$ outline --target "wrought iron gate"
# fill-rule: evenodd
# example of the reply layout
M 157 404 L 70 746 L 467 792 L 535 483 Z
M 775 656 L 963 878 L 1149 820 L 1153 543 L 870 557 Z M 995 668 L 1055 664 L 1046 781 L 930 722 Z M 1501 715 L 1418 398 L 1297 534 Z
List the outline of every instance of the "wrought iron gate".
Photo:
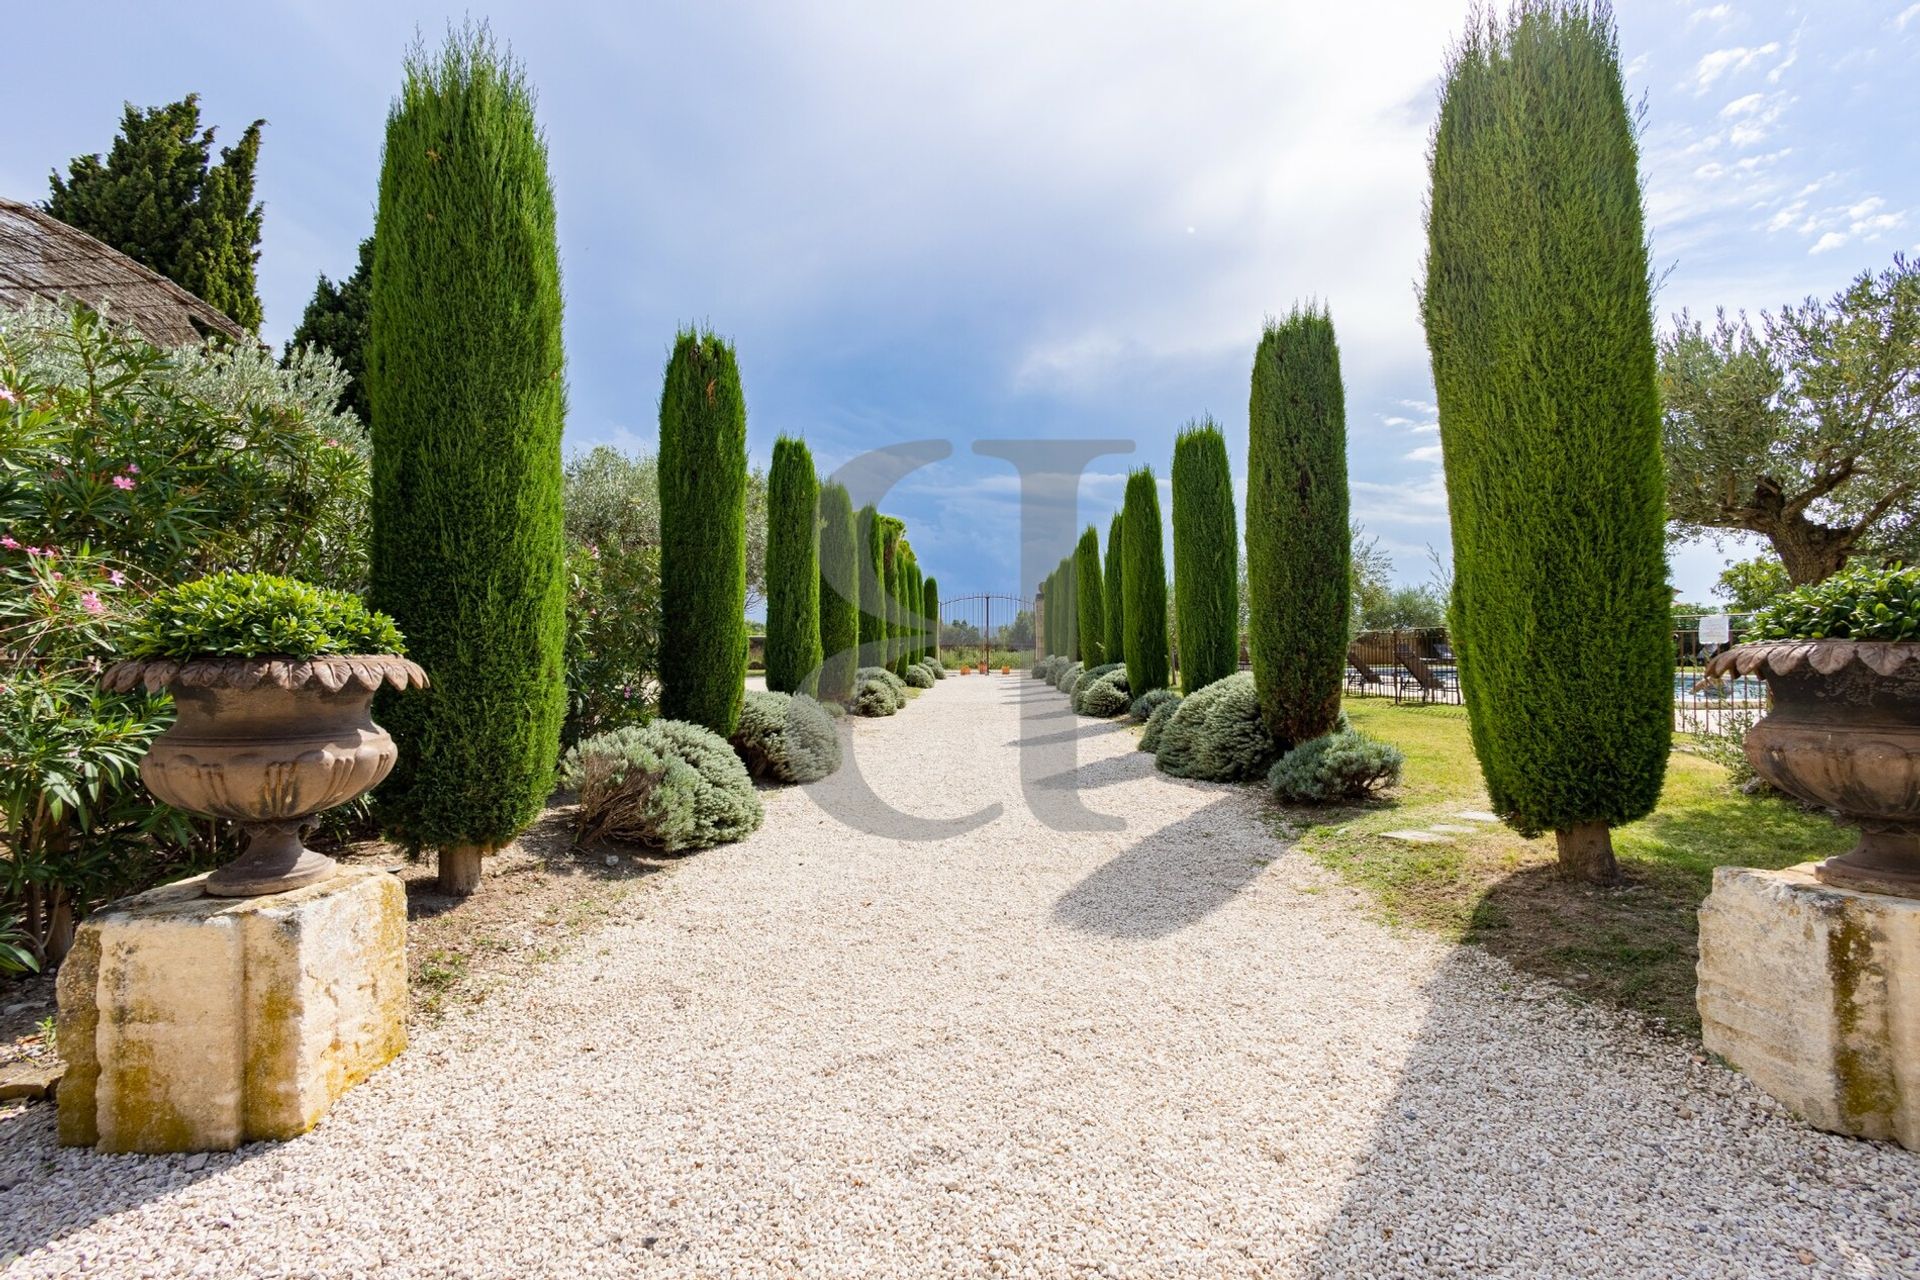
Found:
M 940 600 L 940 658 L 950 666 L 977 665 L 984 661 L 993 667 L 1030 667 L 1034 659 L 1035 623 L 1032 602 L 1011 594 L 981 593 Z

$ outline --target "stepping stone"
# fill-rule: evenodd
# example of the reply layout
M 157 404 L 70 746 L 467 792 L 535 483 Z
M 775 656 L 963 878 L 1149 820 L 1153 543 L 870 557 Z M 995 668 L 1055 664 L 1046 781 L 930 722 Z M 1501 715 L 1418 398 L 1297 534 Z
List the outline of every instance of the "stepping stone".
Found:
M 1437 843 L 1451 843 L 1450 837 L 1430 831 L 1417 830 L 1384 831 L 1384 837 L 1410 843 L 1432 844 Z
M 1486 828 L 1479 826 L 1468 826 L 1453 824 L 1434 824 L 1428 829 L 1434 832 L 1445 833 L 1452 835 L 1465 834 L 1475 834 Z
M 1450 816 L 1460 819 L 1482 823 L 1497 823 L 1501 821 L 1498 815 L 1486 811 L 1473 810 L 1457 812 Z

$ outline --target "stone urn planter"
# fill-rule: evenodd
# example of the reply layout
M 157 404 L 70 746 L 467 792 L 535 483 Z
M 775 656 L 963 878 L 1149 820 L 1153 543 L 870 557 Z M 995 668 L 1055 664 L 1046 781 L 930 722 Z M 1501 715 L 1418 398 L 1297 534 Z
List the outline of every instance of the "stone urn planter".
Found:
M 427 687 L 427 676 L 416 663 L 390 654 L 297 659 L 266 657 L 148 658 L 121 662 L 106 670 L 102 682 L 109 691 L 126 692 L 139 686 L 173 695 L 177 720 L 154 741 L 139 766 L 143 782 L 156 797 L 187 812 L 237 821 L 251 838 L 244 854 L 207 877 L 206 892 L 224 898 L 282 893 L 324 880 L 337 870 L 333 859 L 304 847 L 300 829 L 316 814 L 358 798 L 386 777 L 398 754 L 391 736 L 370 718 L 370 700 L 383 683 L 397 690 Z
M 1709 676 L 1737 675 L 1764 678 L 1772 696 L 1772 708 L 1746 735 L 1745 752 L 1758 774 L 1781 790 L 1805 802 L 1835 810 L 1863 833 L 1854 848 L 1817 866 L 1819 881 L 1840 888 L 1920 898 L 1920 642 L 1785 639 L 1742 644 L 1717 655 L 1708 665 Z

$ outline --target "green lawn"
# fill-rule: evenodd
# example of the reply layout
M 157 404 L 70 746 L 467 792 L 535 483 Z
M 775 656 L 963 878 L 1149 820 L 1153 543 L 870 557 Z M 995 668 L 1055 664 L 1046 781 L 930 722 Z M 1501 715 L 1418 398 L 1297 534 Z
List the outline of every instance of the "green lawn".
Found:
M 1557 875 L 1552 837 L 1526 841 L 1504 826 L 1480 827 L 1444 845 L 1414 845 L 1384 838 L 1382 832 L 1440 824 L 1473 827 L 1455 814 L 1488 806 L 1462 707 L 1396 706 L 1381 700 L 1353 699 L 1345 704 L 1356 728 L 1395 744 L 1407 755 L 1403 785 L 1382 804 L 1336 812 L 1278 808 L 1279 819 L 1311 856 L 1372 893 L 1387 920 L 1430 928 L 1489 949 L 1524 970 L 1552 978 L 1576 996 L 1631 1010 L 1672 1031 L 1697 1037 L 1699 1021 L 1693 1004 L 1698 905 L 1710 888 L 1712 868 L 1721 864 L 1779 867 L 1822 858 L 1850 847 L 1854 833 L 1777 797 L 1745 797 L 1729 786 L 1724 769 L 1676 745 L 1659 808 L 1646 819 L 1614 832 L 1615 847 L 1626 883 L 1618 889 L 1597 889 L 1565 882 Z

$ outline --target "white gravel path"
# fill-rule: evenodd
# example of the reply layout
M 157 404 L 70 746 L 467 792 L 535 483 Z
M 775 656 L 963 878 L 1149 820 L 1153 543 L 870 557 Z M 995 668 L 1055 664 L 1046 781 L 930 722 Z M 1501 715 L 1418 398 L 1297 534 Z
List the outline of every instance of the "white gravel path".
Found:
M 1488 1276 L 1920 1276 L 1920 1156 L 1811 1132 L 1732 1074 L 1571 1005 L 1485 956 L 1376 927 L 1337 886 L 1269 836 L 1256 793 L 1158 777 L 1125 729 L 1072 719 L 1059 696 L 1022 677 L 950 678 L 892 719 L 853 725 L 856 762 L 879 795 L 918 819 L 954 819 L 997 801 L 997 820 L 935 841 L 894 838 L 910 824 L 868 804 L 863 832 L 826 815 L 854 804 L 850 773 L 807 791 L 769 793 L 767 826 L 747 843 L 690 857 L 631 897 L 629 914 L 526 982 L 419 1035 L 409 1054 L 348 1097 L 306 1139 L 215 1157 L 108 1158 L 56 1148 L 45 1105 L 0 1122 L 0 1251 L 8 1276 Z M 1040 826 L 1021 798 L 1019 739 L 1079 747 L 1072 778 L 1090 809 L 1125 820 L 1116 831 L 1061 833 Z M 1063 793 L 1032 750 L 1027 771 L 1042 795 Z

